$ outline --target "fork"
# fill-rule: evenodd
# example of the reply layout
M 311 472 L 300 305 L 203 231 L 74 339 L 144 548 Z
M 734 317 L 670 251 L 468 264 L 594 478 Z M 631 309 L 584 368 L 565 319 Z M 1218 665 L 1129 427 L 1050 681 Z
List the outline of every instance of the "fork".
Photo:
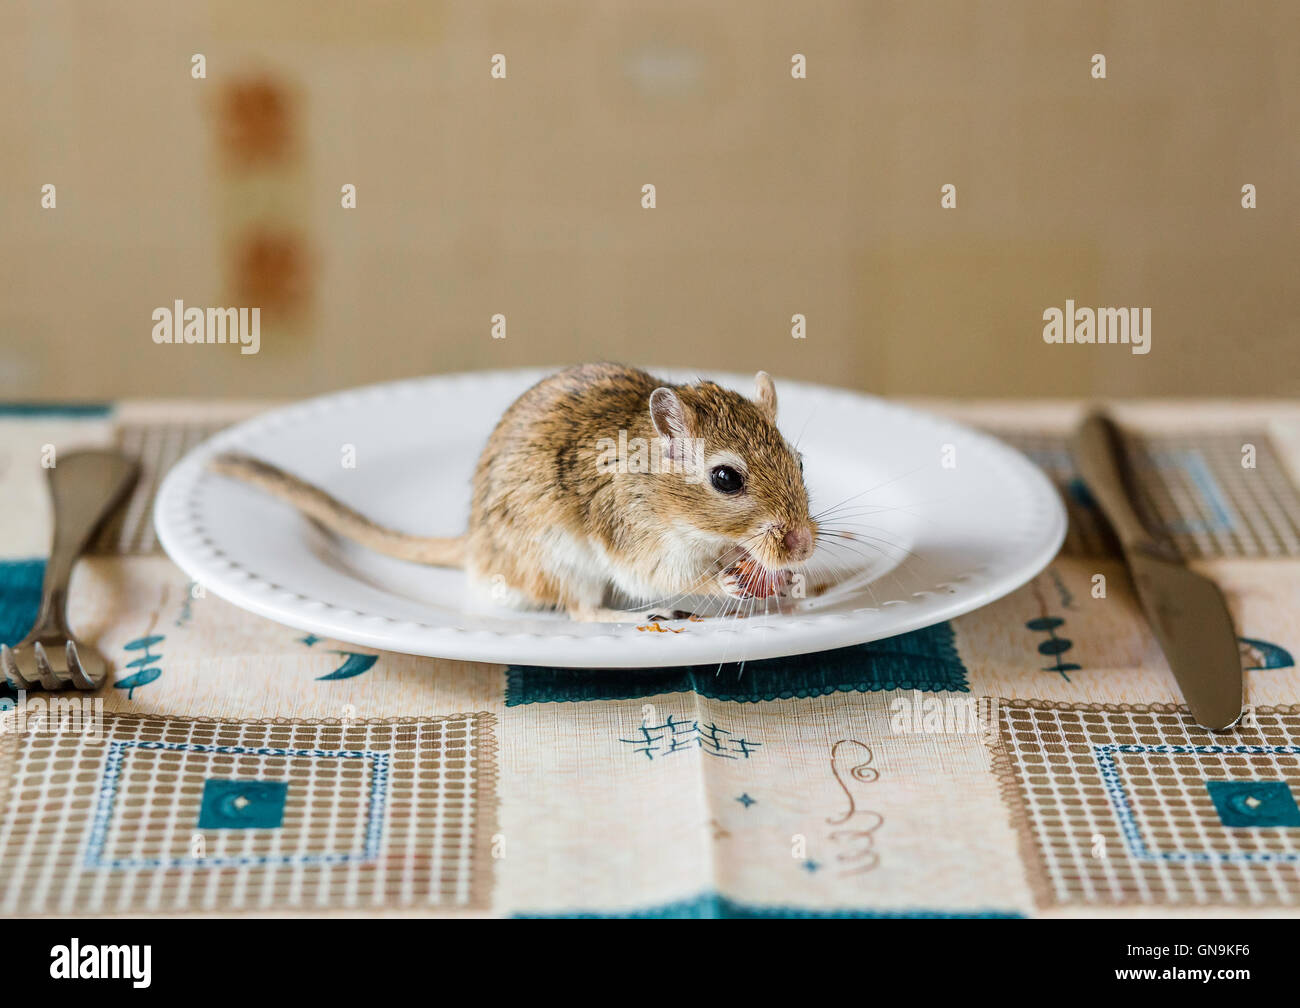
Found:
M 14 648 L 0 644 L 0 667 L 13 689 L 97 689 L 104 681 L 109 664 L 93 646 L 78 641 L 69 628 L 67 618 L 68 587 L 75 564 L 93 536 L 133 486 L 139 474 L 139 464 L 117 452 L 96 450 L 73 452 L 58 459 L 47 472 L 53 506 L 54 532 L 50 556 L 45 568 L 40 609 L 33 629 Z

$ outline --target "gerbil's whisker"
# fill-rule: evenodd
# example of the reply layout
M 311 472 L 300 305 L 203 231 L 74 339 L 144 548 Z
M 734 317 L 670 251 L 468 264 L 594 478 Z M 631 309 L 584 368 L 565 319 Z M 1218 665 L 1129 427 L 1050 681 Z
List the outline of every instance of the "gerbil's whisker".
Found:
M 912 562 L 924 566 L 924 562 L 913 551 L 882 538 L 860 534 L 854 534 L 846 538 L 832 530 L 828 530 L 824 545 L 858 553 L 858 546 L 870 548 L 885 556 L 890 556 L 886 548 L 895 550 L 906 556 L 906 561 L 889 571 L 888 575 L 898 585 L 899 589 L 905 592 L 909 590 L 900 578 L 900 574 L 907 573 L 919 583 L 922 579 L 920 575 L 908 569 Z
M 818 541 L 825 535 L 826 541 L 836 540 L 846 545 L 850 544 L 859 543 L 866 545 L 877 545 L 877 549 L 885 546 L 897 550 L 913 559 L 920 559 L 911 550 L 881 537 L 852 532 L 847 532 L 836 529 L 827 529 L 818 531 Z
M 892 478 L 867 489 L 856 494 L 851 495 L 832 507 L 837 508 L 851 501 L 882 488 L 916 473 L 928 467 L 923 465 L 915 469 Z
M 813 521 L 835 520 L 841 517 L 860 517 L 875 513 L 882 513 L 888 511 L 900 511 L 927 523 L 935 522 L 934 516 L 922 514 L 911 510 L 912 507 L 936 503 L 942 503 L 952 499 L 954 495 L 949 494 L 941 496 L 909 501 L 908 505 L 874 505 L 864 502 L 853 507 L 844 507 L 842 503 L 812 516 Z
M 803 436 L 806 432 L 807 428 L 811 421 L 816 415 L 819 405 L 815 405 L 813 410 L 805 420 L 794 443 L 794 447 L 797 452 Z
M 831 509 L 813 516 L 812 520 L 819 522 L 844 518 L 852 518 L 863 517 L 892 512 L 901 511 L 915 517 L 922 517 L 903 505 L 874 505 L 862 504 Z

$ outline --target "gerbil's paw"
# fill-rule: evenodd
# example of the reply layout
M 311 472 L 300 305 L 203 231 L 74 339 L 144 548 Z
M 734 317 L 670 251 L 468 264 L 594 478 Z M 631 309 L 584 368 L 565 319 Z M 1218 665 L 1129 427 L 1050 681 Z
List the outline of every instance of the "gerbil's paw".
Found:
M 719 576 L 719 585 L 723 593 L 732 598 L 739 599 L 745 599 L 754 597 L 747 592 L 740 575 L 732 569 L 724 572 Z
M 621 610 L 599 607 L 585 607 L 570 611 L 570 616 L 576 620 L 588 622 L 606 622 L 636 624 L 643 624 L 651 622 L 689 618 L 692 614 L 682 611 L 654 607 L 644 610 Z
M 769 571 L 751 559 L 746 557 L 722 572 L 719 578 L 719 586 L 724 593 L 733 598 L 743 600 L 758 598 L 764 599 L 785 594 L 789 590 L 790 576 L 788 571 Z
M 642 610 L 632 610 L 621 612 L 621 622 L 630 622 L 640 624 L 645 624 L 655 622 L 668 621 L 678 618 L 673 611 L 652 607 Z
M 677 620 L 691 619 L 695 616 L 692 612 L 684 610 L 670 610 L 653 608 L 636 615 L 652 621 Z

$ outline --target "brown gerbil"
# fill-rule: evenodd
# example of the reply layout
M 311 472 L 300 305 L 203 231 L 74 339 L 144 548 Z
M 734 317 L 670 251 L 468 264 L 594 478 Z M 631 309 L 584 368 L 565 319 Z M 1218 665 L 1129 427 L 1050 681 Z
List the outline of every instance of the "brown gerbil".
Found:
M 291 503 L 329 529 L 380 552 L 421 563 L 465 567 L 475 585 L 499 602 L 525 608 L 559 608 L 576 619 L 635 622 L 673 614 L 689 597 L 766 598 L 784 593 L 792 571 L 804 566 L 814 552 L 818 526 L 810 517 L 800 458 L 775 426 L 776 396 L 770 375 L 757 373 L 755 401 L 710 382 L 673 386 L 622 364 L 590 364 L 559 372 L 528 389 L 509 407 L 490 436 L 476 468 L 468 533 L 456 538 L 421 538 L 381 527 L 300 479 L 247 455 L 225 454 L 212 460 L 214 470 L 260 486 Z

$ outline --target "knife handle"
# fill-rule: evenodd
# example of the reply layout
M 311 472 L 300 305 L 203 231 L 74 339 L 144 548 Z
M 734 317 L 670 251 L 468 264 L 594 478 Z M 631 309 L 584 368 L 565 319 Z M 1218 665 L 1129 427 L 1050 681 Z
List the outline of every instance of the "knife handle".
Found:
M 1106 414 L 1096 411 L 1087 416 L 1076 431 L 1073 448 L 1078 466 L 1089 491 L 1098 503 L 1124 547 L 1162 554 L 1166 551 L 1150 533 L 1137 510 L 1134 480 L 1118 427 Z

